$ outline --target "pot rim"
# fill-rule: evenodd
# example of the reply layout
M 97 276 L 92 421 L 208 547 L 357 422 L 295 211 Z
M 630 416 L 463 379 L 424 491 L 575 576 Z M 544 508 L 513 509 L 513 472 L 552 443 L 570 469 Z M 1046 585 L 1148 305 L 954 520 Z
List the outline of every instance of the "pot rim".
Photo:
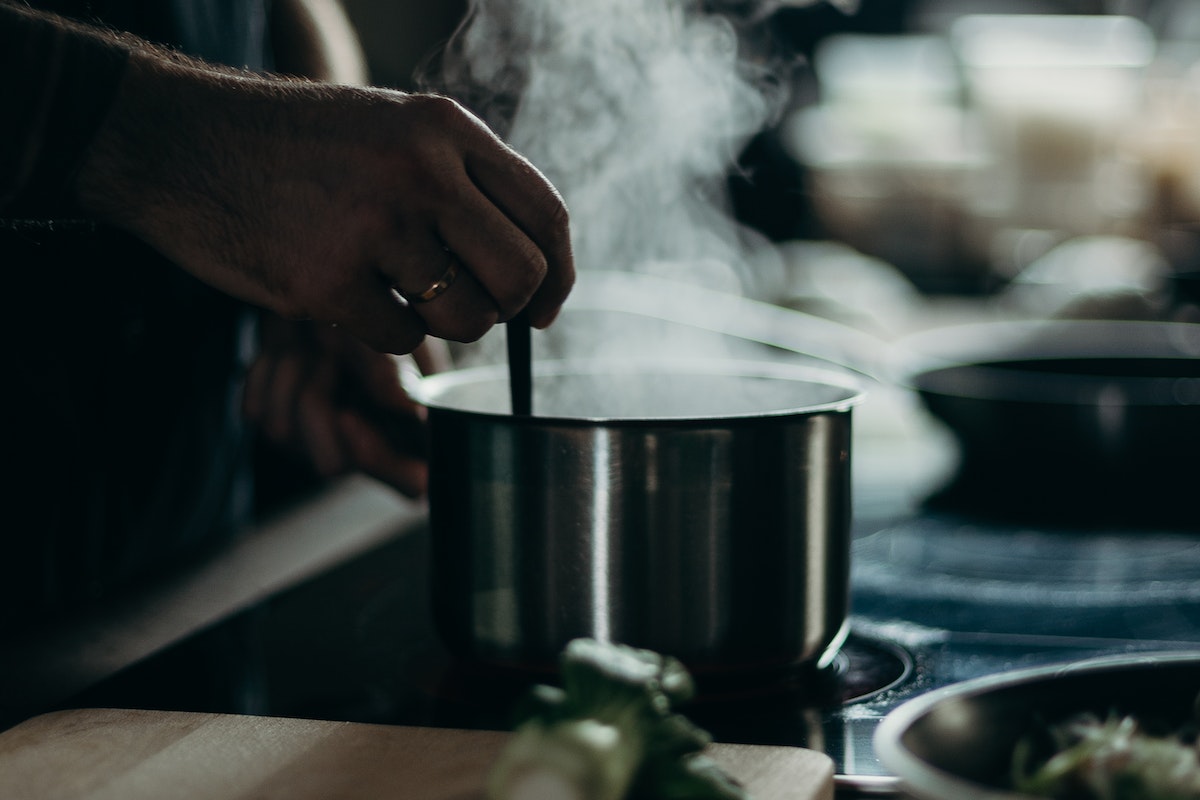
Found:
M 531 417 L 516 417 L 507 411 L 495 412 L 460 407 L 440 400 L 449 390 L 473 383 L 502 380 L 507 381 L 508 367 L 506 363 L 469 367 L 426 376 L 409 373 L 403 375 L 404 387 L 412 399 L 431 410 L 447 411 L 476 418 L 516 422 L 619 425 L 660 424 L 687 424 L 787 418 L 825 413 L 845 413 L 866 398 L 865 382 L 855 375 L 811 366 L 767 361 L 684 359 L 597 359 L 569 358 L 534 360 L 533 377 L 573 375 L 640 374 L 659 376 L 672 373 L 699 376 L 724 376 L 786 380 L 842 389 L 845 395 L 833 401 L 751 413 L 718 413 L 706 415 L 680 415 L 612 417 L 562 414 L 538 416 L 536 412 Z

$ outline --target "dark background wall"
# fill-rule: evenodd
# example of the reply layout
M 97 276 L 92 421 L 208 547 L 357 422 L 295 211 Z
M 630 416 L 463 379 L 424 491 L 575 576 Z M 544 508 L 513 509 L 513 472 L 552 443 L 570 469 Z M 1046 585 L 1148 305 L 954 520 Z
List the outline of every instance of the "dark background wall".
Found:
M 451 35 L 466 10 L 466 0 L 343 0 L 343 5 L 357 29 L 367 54 L 374 84 L 409 90 L 416 88 L 413 77 L 419 65 Z

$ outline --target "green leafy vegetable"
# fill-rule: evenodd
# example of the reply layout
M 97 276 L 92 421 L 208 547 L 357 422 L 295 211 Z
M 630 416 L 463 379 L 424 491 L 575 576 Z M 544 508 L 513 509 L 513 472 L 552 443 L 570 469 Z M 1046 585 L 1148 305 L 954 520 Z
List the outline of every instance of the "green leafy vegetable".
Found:
M 1133 716 L 1111 716 L 1103 721 L 1093 715 L 1082 715 L 1049 730 L 1055 744 L 1053 756 L 1031 770 L 1033 746 L 1029 738 L 1022 740 L 1013 755 L 1013 786 L 1022 793 L 1053 798 L 1094 798 L 1101 800 L 1200 800 L 1200 754 L 1195 743 L 1176 735 L 1160 737 L 1146 734 Z
M 533 688 L 518 709 L 516 734 L 489 773 L 488 794 L 494 800 L 748 800 L 743 788 L 702 752 L 712 738 L 673 708 L 694 696 L 694 680 L 678 660 L 648 650 L 578 638 L 567 645 L 561 659 L 562 688 L 541 685 Z

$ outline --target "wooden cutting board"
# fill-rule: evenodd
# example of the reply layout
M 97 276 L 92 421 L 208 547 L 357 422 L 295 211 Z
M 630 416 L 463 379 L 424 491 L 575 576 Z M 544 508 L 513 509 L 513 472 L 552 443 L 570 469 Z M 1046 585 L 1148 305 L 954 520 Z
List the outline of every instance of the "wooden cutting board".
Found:
M 112 709 L 81 709 L 40 715 L 0 734 L 0 798 L 39 800 L 87 798 L 97 800 L 364 800 L 482 800 L 485 774 L 511 734 L 501 732 L 363 724 L 269 717 Z M 833 796 L 833 763 L 825 754 L 798 748 L 757 745 L 714 744 L 709 753 L 758 800 L 830 800 Z

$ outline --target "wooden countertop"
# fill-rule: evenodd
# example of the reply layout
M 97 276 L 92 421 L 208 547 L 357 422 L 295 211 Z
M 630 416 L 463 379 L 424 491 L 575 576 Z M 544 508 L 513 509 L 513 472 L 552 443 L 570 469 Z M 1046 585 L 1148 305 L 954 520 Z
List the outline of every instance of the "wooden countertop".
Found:
M 165 797 L 193 800 L 377 800 L 402 797 L 408 800 L 482 800 L 488 770 L 512 735 L 507 732 L 365 724 L 271 717 L 114 709 L 79 709 L 38 716 L 0 735 L 0 796 L 36 800 L 56 798 L 89 798 L 93 800 L 158 800 Z M 824 754 L 795 747 L 715 744 L 707 752 L 757 800 L 829 800 L 833 798 L 833 762 Z

